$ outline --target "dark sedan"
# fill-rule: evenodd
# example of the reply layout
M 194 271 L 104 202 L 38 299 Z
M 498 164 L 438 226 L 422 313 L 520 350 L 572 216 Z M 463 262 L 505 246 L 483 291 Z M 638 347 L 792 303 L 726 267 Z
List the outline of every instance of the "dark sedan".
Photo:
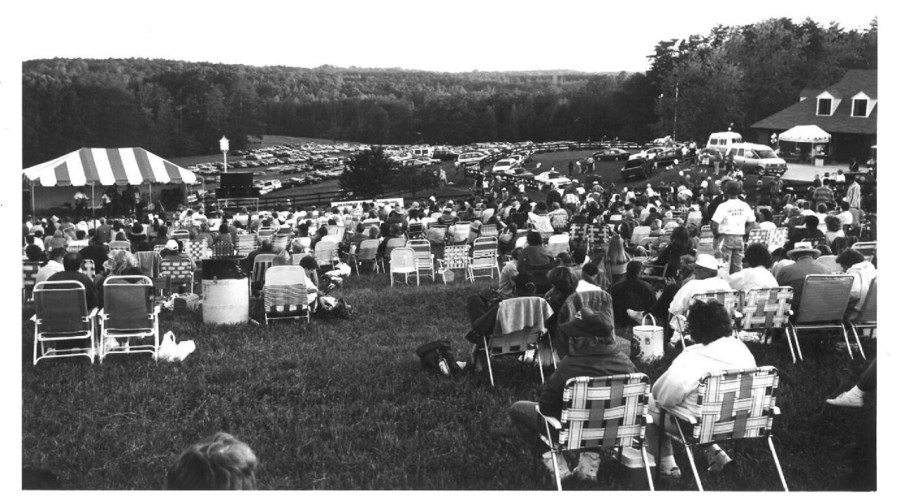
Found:
M 624 150 L 617 148 L 610 148 L 608 149 L 604 149 L 593 153 L 592 156 L 594 159 L 604 161 L 614 161 L 627 160 L 630 154 Z
M 626 181 L 632 178 L 649 178 L 650 173 L 652 166 L 652 162 L 641 158 L 636 158 L 627 161 L 621 169 L 621 174 Z
M 526 169 L 521 167 L 516 167 L 506 171 L 506 175 L 509 176 L 519 178 L 534 178 L 534 174 L 530 172 Z

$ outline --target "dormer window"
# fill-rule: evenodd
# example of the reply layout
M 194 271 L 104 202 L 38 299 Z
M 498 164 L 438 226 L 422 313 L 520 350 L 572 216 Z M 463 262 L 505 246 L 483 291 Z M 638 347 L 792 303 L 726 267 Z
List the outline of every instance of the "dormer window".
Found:
M 830 116 L 832 108 L 832 99 L 828 98 L 818 98 L 817 107 L 817 116 Z
M 875 103 L 875 100 L 870 99 L 869 96 L 862 92 L 860 92 L 852 97 L 851 117 L 865 118 L 869 116 Z

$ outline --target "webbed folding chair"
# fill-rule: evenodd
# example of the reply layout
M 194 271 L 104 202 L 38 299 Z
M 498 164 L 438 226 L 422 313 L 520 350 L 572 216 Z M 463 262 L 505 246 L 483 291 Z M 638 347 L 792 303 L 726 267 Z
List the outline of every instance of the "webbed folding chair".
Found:
M 264 324 L 268 324 L 269 320 L 290 319 L 304 319 L 308 324 L 310 316 L 308 304 L 309 302 L 306 283 L 306 276 L 302 267 L 295 265 L 272 266 L 265 271 L 265 279 L 263 288 L 264 306 Z
M 275 255 L 273 254 L 264 253 L 256 255 L 252 266 L 251 273 L 248 278 L 251 293 L 260 291 L 264 285 L 267 269 L 272 266 Z
M 394 274 L 404 274 L 404 282 L 408 284 L 408 279 L 410 274 L 414 274 L 416 278 L 416 284 L 419 285 L 419 277 L 417 265 L 416 253 L 412 248 L 406 247 L 397 247 L 391 250 L 389 263 L 390 269 L 390 282 L 392 287 L 394 284 Z
M 854 249 L 858 251 L 863 255 L 866 260 L 871 262 L 876 253 L 877 249 L 877 242 L 873 241 L 869 241 L 867 242 L 857 242 L 852 245 L 850 249 Z
M 360 242 L 354 253 L 349 254 L 349 261 L 359 276 L 359 264 L 371 263 L 375 272 L 378 273 L 378 268 L 377 251 L 380 243 L 378 239 L 367 239 Z
M 806 276 L 799 304 L 788 323 L 786 332 L 793 362 L 797 360 L 791 340 L 791 335 L 796 346 L 796 354 L 802 362 L 803 358 L 799 343 L 798 332 L 802 330 L 840 330 L 843 334 L 849 355 L 853 360 L 853 352 L 843 320 L 846 309 L 848 305 L 854 276 L 843 274 L 826 275 L 822 274 L 811 274 Z M 861 347 L 857 336 L 857 346 Z
M 164 245 L 159 244 L 153 246 L 153 251 L 159 253 L 164 250 L 166 246 Z
M 712 300 L 716 301 L 723 306 L 732 320 L 733 328 L 733 335 L 736 336 L 736 330 L 734 330 L 734 323 L 740 302 L 740 292 L 731 290 L 717 290 L 704 293 L 699 293 L 692 296 L 689 303 L 691 305 L 698 301 L 706 303 Z M 687 326 L 687 321 L 685 313 L 673 316 L 672 323 L 676 330 L 682 334 L 681 338 L 682 348 L 686 348 L 684 333 Z
M 556 257 L 561 253 L 569 253 L 569 235 L 564 233 L 551 235 L 548 241 L 547 248 L 551 256 Z
M 177 229 L 173 230 L 170 236 L 171 239 L 182 241 L 190 241 L 190 232 L 186 229 Z
M 276 234 L 273 238 L 273 248 L 276 253 L 280 252 L 286 248 L 288 243 L 289 235 Z
M 488 270 L 491 280 L 496 269 L 499 280 L 500 272 L 498 257 L 498 241 L 496 237 L 480 237 L 475 239 L 472 247 L 473 251 L 472 258 L 469 262 L 467 272 L 470 280 L 474 282 L 476 275 L 476 271 L 481 271 Z M 484 277 L 482 274 L 477 277 Z
M 406 246 L 406 237 L 398 237 L 396 238 L 392 238 L 387 240 L 385 247 L 384 254 L 378 257 L 380 262 L 382 271 L 388 270 L 386 262 L 390 263 L 389 262 L 391 258 L 391 254 L 394 249 Z
M 637 440 L 650 490 L 654 491 L 654 486 L 645 442 L 646 424 L 652 422 L 648 409 L 650 386 L 649 377 L 642 373 L 634 373 L 599 377 L 584 376 L 568 379 L 563 392 L 563 406 L 560 419 L 542 414 L 546 434 L 540 437 L 550 448 L 558 491 L 562 491 L 559 469 L 560 455 L 565 452 L 576 452 L 592 450 L 615 451 L 620 461 L 624 448 L 631 448 Z
M 96 308 L 88 310 L 85 288 L 79 281 L 47 281 L 36 284 L 32 292 L 36 312 L 31 319 L 35 324 L 33 359 L 34 366 L 40 359 L 85 356 L 93 363 L 95 354 L 94 318 L 97 312 Z M 88 343 L 87 347 L 76 347 L 66 348 L 48 347 L 46 344 L 85 339 Z
M 112 241 L 108 243 L 108 248 L 111 253 L 122 250 L 131 252 L 131 243 L 128 241 Z
M 591 224 L 588 229 L 588 246 L 590 251 L 594 252 L 598 252 L 609 242 L 611 234 L 609 226 L 602 224 Z
M 178 257 L 166 257 L 160 260 L 160 265 L 159 278 L 167 278 L 169 286 L 173 288 L 181 285 L 185 285 L 190 293 L 193 293 L 193 281 L 194 283 L 193 265 L 190 259 Z
M 103 283 L 104 307 L 99 314 L 100 325 L 99 358 L 101 364 L 106 356 L 113 353 L 150 353 L 157 361 L 159 342 L 159 332 L 158 315 L 160 311 L 160 305 L 154 306 L 152 301 L 153 281 L 147 276 L 110 276 Z M 136 343 L 132 344 L 133 339 Z
M 552 343 L 543 324 L 553 313 L 552 309 L 542 297 L 517 297 L 501 301 L 497 314 L 494 333 L 488 337 L 483 337 L 489 375 L 492 387 L 494 382 L 491 360 L 499 357 L 510 356 L 525 356 L 528 351 L 534 350 L 536 354 L 536 361 L 542 384 L 544 380 L 541 353 L 538 346 L 545 339 L 552 354 L 553 350 Z
M 183 252 L 189 256 L 197 267 L 202 266 L 202 261 L 207 258 L 208 242 L 204 239 L 198 239 L 196 240 L 189 240 L 185 242 Z
M 272 239 L 275 234 L 275 230 L 271 227 L 261 227 L 257 229 L 256 237 L 257 235 L 257 242 L 261 244 L 264 239 Z
M 747 247 L 751 244 L 758 243 L 768 246 L 769 238 L 769 230 L 756 228 L 750 230 L 747 241 Z
M 787 324 L 790 312 L 790 303 L 793 297 L 793 289 L 789 286 L 782 287 L 750 289 L 742 293 L 742 301 L 736 316 L 741 330 L 749 332 L 760 332 L 767 337 L 771 337 L 771 330 L 782 328 Z
M 856 339 L 859 340 L 859 330 L 873 330 L 877 329 L 877 278 L 872 280 L 865 298 L 856 317 L 852 319 L 848 319 L 848 323 L 852 330 Z M 865 358 L 861 345 L 859 345 L 860 351 L 864 358 Z
M 715 240 L 714 236 L 709 226 L 704 226 L 701 230 L 698 243 L 697 254 L 714 254 Z
M 789 231 L 788 227 L 778 227 L 773 231 L 769 230 L 768 239 L 768 247 L 770 252 L 776 249 L 783 247 L 786 243 L 788 239 L 788 235 Z
M 572 223 L 570 227 L 570 246 L 575 247 L 587 247 L 588 243 L 587 239 L 589 226 L 588 224 Z
M 22 298 L 23 304 L 26 302 L 31 300 L 33 290 L 36 284 L 36 279 L 38 272 L 41 267 L 41 262 L 37 261 L 23 261 L 23 271 Z
M 469 251 L 470 246 L 467 243 L 462 245 L 445 246 L 444 251 L 443 258 L 437 258 L 439 268 L 438 272 L 446 285 L 447 280 L 446 273 L 454 269 L 460 269 L 467 271 L 470 260 Z
M 71 243 L 66 248 L 67 252 L 76 252 L 76 253 L 83 249 L 88 245 L 84 243 Z
M 227 242 L 217 242 L 212 247 L 212 259 L 221 258 L 229 258 L 235 256 L 234 246 Z
M 324 240 L 316 243 L 314 250 L 314 254 L 316 261 L 320 268 L 334 269 L 335 262 L 339 261 L 339 242 L 324 241 Z
M 300 263 L 305 256 L 314 256 L 309 253 L 302 252 L 300 253 L 296 253 L 291 255 L 291 264 L 294 265 L 300 265 Z
M 480 237 L 498 237 L 499 233 L 497 225 L 493 224 L 486 224 L 481 226 Z
M 757 439 L 766 439 L 784 490 L 788 489 L 774 446 L 772 432 L 774 417 L 780 413 L 775 397 L 779 381 L 777 370 L 770 365 L 757 368 L 737 369 L 708 374 L 700 380 L 697 400 L 700 410 L 699 416 L 687 416 L 661 408 L 660 430 L 665 429 L 666 413 L 678 419 L 674 421 L 678 433 L 666 432 L 668 436 L 684 445 L 699 491 L 703 490 L 692 450 L 696 446 L 726 441 Z M 681 420 L 694 426 L 690 436 L 685 435 Z
M 238 234 L 235 244 L 235 251 L 237 256 L 247 256 L 258 247 L 255 234 Z
M 407 231 L 407 235 L 409 239 L 417 239 L 424 238 L 425 234 L 425 225 L 421 222 L 410 222 Z
M 422 239 L 412 239 L 407 242 L 407 246 L 414 250 L 416 257 L 416 265 L 418 273 L 427 272 L 427 275 L 431 277 L 433 283 L 435 280 L 435 276 L 434 255 L 431 250 L 431 246 L 428 240 Z

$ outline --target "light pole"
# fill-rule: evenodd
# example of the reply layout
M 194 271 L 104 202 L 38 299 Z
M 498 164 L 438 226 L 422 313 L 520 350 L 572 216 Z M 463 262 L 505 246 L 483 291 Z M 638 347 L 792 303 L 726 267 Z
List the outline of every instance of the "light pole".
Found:
M 221 151 L 222 151 L 223 155 L 224 172 L 227 173 L 228 164 L 227 163 L 227 152 L 229 148 L 229 140 L 223 135 L 219 142 Z

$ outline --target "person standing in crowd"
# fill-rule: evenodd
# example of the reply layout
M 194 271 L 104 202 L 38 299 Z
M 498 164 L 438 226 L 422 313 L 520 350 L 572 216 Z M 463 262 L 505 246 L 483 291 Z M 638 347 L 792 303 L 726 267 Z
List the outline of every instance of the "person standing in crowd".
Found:
M 847 188 L 845 199 L 849 205 L 849 208 L 854 209 L 860 209 L 862 200 L 861 187 L 858 180 L 858 176 L 854 176 L 850 184 Z
M 725 187 L 726 200 L 717 207 L 711 219 L 711 228 L 715 236 L 722 239 L 722 247 L 723 261 L 730 264 L 728 273 L 732 274 L 741 270 L 744 251 L 744 236 L 748 233 L 751 226 L 755 221 L 754 211 L 747 203 L 738 199 L 741 192 L 740 184 L 731 180 Z

